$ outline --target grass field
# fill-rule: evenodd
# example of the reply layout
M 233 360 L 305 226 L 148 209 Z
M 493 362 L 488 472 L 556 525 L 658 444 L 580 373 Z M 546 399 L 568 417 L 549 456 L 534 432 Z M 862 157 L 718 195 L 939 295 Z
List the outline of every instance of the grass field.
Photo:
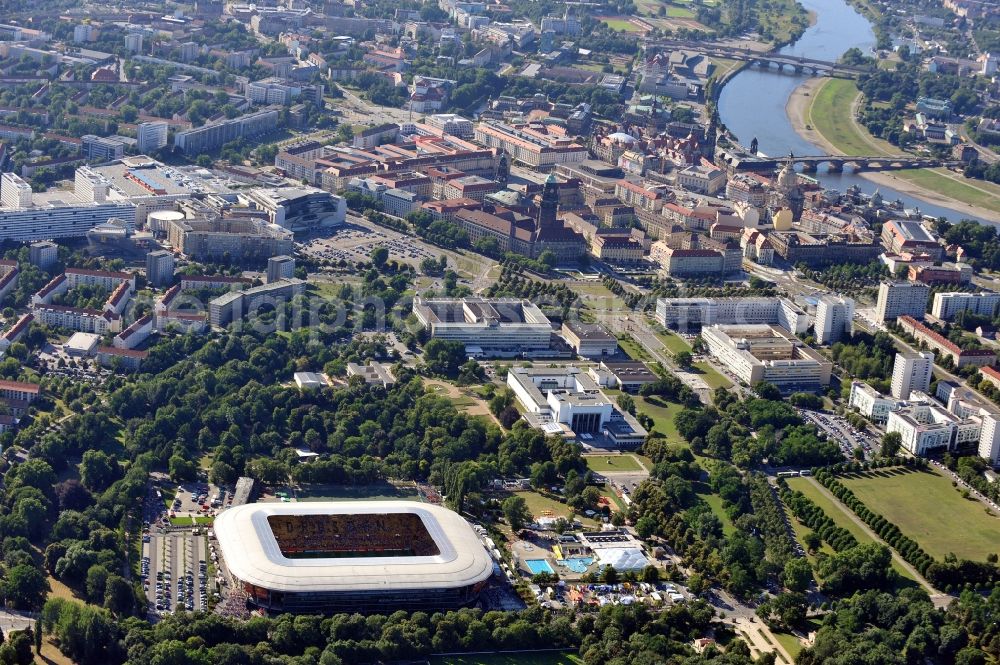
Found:
M 710 488 L 705 483 L 700 483 L 696 485 L 696 494 L 710 507 L 712 511 L 719 519 L 722 524 L 724 534 L 727 535 L 734 533 L 736 529 L 732 521 L 723 508 L 721 497 L 712 493 Z
M 953 199 L 972 205 L 988 209 L 1000 213 L 1000 187 L 989 182 L 967 179 L 956 174 L 954 176 L 944 169 L 920 169 L 901 171 L 894 175 L 898 178 Z
M 618 338 L 618 343 L 622 350 L 630 357 L 635 360 L 646 362 L 650 362 L 653 360 L 648 353 L 635 339 L 628 335 L 624 335 Z
M 643 470 L 635 457 L 631 455 L 597 455 L 584 457 L 587 467 L 592 470 L 598 472 L 603 472 L 607 471 L 614 472 L 637 472 Z
M 544 653 L 492 654 L 452 656 L 434 656 L 430 660 L 431 665 L 579 665 L 583 662 L 581 658 L 575 654 L 569 653 L 550 652 Z
M 529 510 L 534 517 L 546 516 L 567 518 L 575 511 L 567 505 L 534 491 L 520 491 L 515 493 L 518 496 L 524 498 L 528 506 Z M 583 524 L 590 526 L 595 526 L 597 522 L 582 515 L 576 515 L 576 518 L 580 520 Z
M 897 525 L 904 534 L 913 539 L 933 557 L 941 560 L 950 552 L 961 558 L 984 562 L 988 554 L 1000 552 L 1000 518 L 988 515 L 980 502 L 964 499 L 947 478 L 933 472 L 904 472 L 900 470 L 884 470 L 861 477 L 850 477 L 840 479 L 870 509 L 882 515 L 890 522 Z
M 627 20 L 614 18 L 604 18 L 600 19 L 613 30 L 627 32 L 642 32 L 641 28 Z
M 669 331 L 664 330 L 655 332 L 657 337 L 671 353 L 676 354 L 685 351 L 691 352 L 691 347 L 685 339 Z
M 806 116 L 810 124 L 843 154 L 852 155 L 893 154 L 892 151 L 877 148 L 872 139 L 868 138 L 861 127 L 852 119 L 851 111 L 854 101 L 860 93 L 855 83 L 851 80 L 831 79 L 818 88 L 807 111 Z
M 829 500 L 808 478 L 791 478 L 787 480 L 790 488 L 801 492 L 823 510 L 825 514 L 831 518 L 837 526 L 844 528 L 854 535 L 860 544 L 877 542 L 871 537 L 856 523 L 849 517 L 847 508 L 836 502 Z M 916 581 L 913 576 L 900 565 L 894 557 L 892 567 L 904 577 L 912 581 Z
M 732 386 L 732 382 L 727 378 L 712 367 L 710 363 L 702 361 L 694 363 L 694 367 L 701 371 L 701 377 L 709 387 L 713 389 L 721 387 L 728 388 Z
M 662 433 L 672 442 L 685 443 L 674 425 L 674 416 L 683 409 L 682 405 L 658 400 L 654 403 L 648 399 L 640 396 L 634 396 L 637 412 L 647 414 L 654 422 L 653 430 Z
M 297 488 L 292 491 L 287 488 L 283 488 L 299 502 L 339 500 L 343 501 L 362 500 L 407 500 L 420 501 L 420 496 L 414 487 L 401 487 L 387 483 L 378 483 L 371 485 L 348 486 L 334 485 L 308 485 Z

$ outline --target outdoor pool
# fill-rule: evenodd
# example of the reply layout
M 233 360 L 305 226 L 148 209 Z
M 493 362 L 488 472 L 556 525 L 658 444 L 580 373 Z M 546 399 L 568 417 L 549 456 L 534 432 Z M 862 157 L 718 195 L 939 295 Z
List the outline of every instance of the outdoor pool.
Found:
M 531 573 L 536 575 L 538 574 L 545 573 L 554 574 L 554 570 L 546 559 L 529 559 L 524 561 Z
M 586 572 L 588 567 L 593 563 L 594 559 L 591 557 L 574 557 L 565 559 L 560 562 L 571 571 L 575 573 L 581 574 Z

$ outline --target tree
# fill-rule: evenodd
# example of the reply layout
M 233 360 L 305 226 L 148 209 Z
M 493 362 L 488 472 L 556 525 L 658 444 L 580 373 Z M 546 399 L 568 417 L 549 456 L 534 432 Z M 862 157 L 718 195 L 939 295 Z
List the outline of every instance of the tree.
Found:
M 210 482 L 216 485 L 225 485 L 233 483 L 239 476 L 235 468 L 223 461 L 215 461 L 210 469 L 209 478 Z
M 512 405 L 508 405 L 501 411 L 497 417 L 503 427 L 509 430 L 521 419 L 521 415 L 517 408 Z
M 812 580 L 812 573 L 811 568 L 807 560 L 803 558 L 793 558 L 786 561 L 783 572 L 782 580 L 786 588 L 794 592 L 804 592 L 808 587 Z
M 516 532 L 532 521 L 532 515 L 524 498 L 519 496 L 513 496 L 504 500 L 501 506 L 504 516 L 513 531 Z
M 888 432 L 881 438 L 881 454 L 885 457 L 894 457 L 898 454 L 902 444 L 902 438 L 900 432 Z
M 622 393 L 617 397 L 617 404 L 621 410 L 635 416 L 636 408 L 634 398 L 628 394 Z
M 771 401 L 781 401 L 781 393 L 779 388 L 768 382 L 761 381 L 753 385 L 753 390 L 760 399 Z
M 94 492 L 101 492 L 117 479 L 118 471 L 117 461 L 102 451 L 96 450 L 88 450 L 83 455 L 79 468 L 81 481 L 86 488 Z
M 692 365 L 693 357 L 691 352 L 684 350 L 686 351 L 681 351 L 675 354 L 674 358 L 678 366 L 684 369 L 690 369 Z
M 8 571 L 0 587 L 7 603 L 18 609 L 36 610 L 41 607 L 50 589 L 46 576 L 34 566 L 27 564 L 19 564 Z
M 389 251 L 386 247 L 375 247 L 371 252 L 370 257 L 375 268 L 381 271 L 384 267 L 389 257 Z
M 187 481 L 196 478 L 197 466 L 194 462 L 176 454 L 171 456 L 168 462 L 168 468 L 171 479 L 175 481 Z
M 436 338 L 431 340 L 424 346 L 424 360 L 429 370 L 433 373 L 448 376 L 453 376 L 457 374 L 462 364 L 466 361 L 467 357 L 464 344 L 458 341 L 446 340 Z
M 111 575 L 107 577 L 103 602 L 104 606 L 114 614 L 118 616 L 126 616 L 133 613 L 135 606 L 135 595 L 127 580 L 117 575 Z
M 558 259 L 556 255 L 553 251 L 546 249 L 539 254 L 538 259 L 539 262 L 548 269 L 550 269 L 556 265 Z

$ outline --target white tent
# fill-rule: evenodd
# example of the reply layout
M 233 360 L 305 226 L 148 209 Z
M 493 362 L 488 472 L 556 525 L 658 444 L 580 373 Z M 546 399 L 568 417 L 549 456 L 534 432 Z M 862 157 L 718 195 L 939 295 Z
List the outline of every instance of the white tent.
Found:
M 650 562 L 641 549 L 634 547 L 625 547 L 621 548 L 603 548 L 595 550 L 598 560 L 599 567 L 610 566 L 621 572 L 636 571 L 640 571 L 646 567 Z

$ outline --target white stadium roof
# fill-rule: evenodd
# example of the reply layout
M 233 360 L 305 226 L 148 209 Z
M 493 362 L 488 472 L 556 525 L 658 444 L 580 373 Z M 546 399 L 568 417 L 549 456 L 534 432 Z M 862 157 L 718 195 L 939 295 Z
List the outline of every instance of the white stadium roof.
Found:
M 232 507 L 221 513 L 214 522 L 214 529 L 228 570 L 241 581 L 272 590 L 289 593 L 383 591 L 466 587 L 488 579 L 493 571 L 493 562 L 471 526 L 459 515 L 441 506 L 407 501 L 353 501 L 349 502 L 260 503 Z M 268 523 L 268 517 L 275 515 L 355 515 L 360 514 L 416 514 L 437 546 L 439 554 L 432 556 L 386 556 L 289 559 L 283 555 Z

